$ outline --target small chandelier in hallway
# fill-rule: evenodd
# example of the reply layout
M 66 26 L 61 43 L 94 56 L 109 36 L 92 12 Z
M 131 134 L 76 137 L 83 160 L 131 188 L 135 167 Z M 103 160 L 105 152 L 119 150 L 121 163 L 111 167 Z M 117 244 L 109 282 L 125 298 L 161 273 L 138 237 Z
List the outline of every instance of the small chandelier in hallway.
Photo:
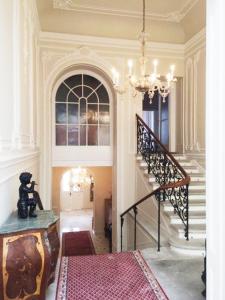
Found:
M 64 174 L 63 179 L 63 185 L 64 185 L 63 189 L 64 191 L 68 191 L 71 195 L 72 192 L 78 192 L 83 190 L 90 186 L 93 182 L 93 178 L 91 174 L 90 176 L 87 171 L 87 169 L 79 167 L 78 168 L 74 168 Z
M 136 76 L 133 72 L 133 61 L 131 60 L 128 61 L 128 66 L 129 70 L 128 79 L 130 84 L 134 90 L 133 96 L 137 96 L 137 92 L 148 93 L 150 100 L 150 104 L 153 98 L 156 91 L 162 96 L 164 103 L 166 98 L 170 92 L 170 88 L 171 82 L 176 81 L 176 78 L 174 78 L 174 72 L 175 66 L 173 65 L 170 66 L 170 72 L 165 76 L 165 80 L 161 81 L 160 75 L 157 73 L 157 69 L 158 61 L 154 59 L 153 64 L 154 68 L 152 73 L 149 74 L 147 71 L 147 66 L 148 60 L 146 56 L 146 49 L 147 35 L 145 29 L 145 0 L 143 0 L 143 25 L 142 30 L 140 35 L 141 49 L 141 56 L 139 60 L 140 66 L 140 74 Z M 119 79 L 120 75 L 113 67 L 112 71 L 113 75 L 113 79 L 114 89 L 119 93 L 125 92 L 125 88 L 121 88 L 119 84 Z

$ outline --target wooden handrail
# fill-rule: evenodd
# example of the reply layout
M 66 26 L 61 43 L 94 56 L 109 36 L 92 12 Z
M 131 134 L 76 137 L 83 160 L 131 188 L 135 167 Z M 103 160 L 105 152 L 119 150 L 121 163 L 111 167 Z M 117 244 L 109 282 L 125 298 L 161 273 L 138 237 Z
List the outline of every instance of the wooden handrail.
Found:
M 188 178 L 185 178 L 175 183 L 171 183 L 163 185 L 159 187 L 149 194 L 139 200 L 132 205 L 125 211 L 121 214 L 120 215 L 121 218 L 127 213 L 131 210 L 135 208 L 138 205 L 145 201 L 145 200 L 158 193 L 159 191 L 164 190 L 171 188 L 174 188 L 188 184 L 189 184 L 189 176 L 186 177 Z

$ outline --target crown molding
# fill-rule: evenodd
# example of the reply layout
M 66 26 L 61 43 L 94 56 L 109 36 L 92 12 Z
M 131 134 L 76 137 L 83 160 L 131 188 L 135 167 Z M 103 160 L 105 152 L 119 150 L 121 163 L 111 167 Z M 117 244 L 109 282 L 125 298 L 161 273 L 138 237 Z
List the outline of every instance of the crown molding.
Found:
M 189 40 L 185 43 L 184 47 L 185 51 L 185 56 L 189 56 L 192 51 L 196 52 L 196 50 L 203 48 L 206 46 L 206 28 L 203 28 L 202 30 L 195 35 Z
M 46 48 L 60 48 L 58 49 L 66 48 L 70 45 L 71 47 L 78 46 L 83 47 L 85 46 L 90 48 L 95 47 L 99 47 L 105 51 L 115 52 L 116 51 L 124 50 L 124 52 L 139 52 L 140 45 L 139 41 L 135 40 L 131 40 L 110 38 L 100 37 L 81 35 L 76 35 L 60 33 L 46 32 L 40 32 L 40 46 Z M 149 42 L 147 45 L 148 49 L 151 49 L 151 51 L 169 54 L 170 55 L 175 55 L 179 58 L 184 58 L 184 45 L 182 44 L 163 43 L 155 42 Z
M 99 7 L 88 5 L 82 5 L 76 4 L 71 0 L 53 0 L 53 8 L 56 9 L 60 9 L 74 11 L 84 13 L 90 13 L 95 14 L 108 15 L 120 17 L 141 18 L 142 16 L 142 11 L 123 10 L 111 9 L 104 7 Z M 197 3 L 200 0 L 188 0 L 185 4 L 180 10 L 171 12 L 172 13 L 162 14 L 152 13 L 146 12 L 146 18 L 158 21 L 170 22 L 174 22 L 179 23 Z

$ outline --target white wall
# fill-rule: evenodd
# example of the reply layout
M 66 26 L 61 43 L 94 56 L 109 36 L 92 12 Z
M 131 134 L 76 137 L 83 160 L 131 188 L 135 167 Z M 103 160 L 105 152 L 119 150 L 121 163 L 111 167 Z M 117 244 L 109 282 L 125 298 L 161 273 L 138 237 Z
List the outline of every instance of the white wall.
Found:
M 206 57 L 205 48 L 205 30 L 203 30 L 186 43 L 185 48 L 185 69 L 184 92 L 184 108 L 183 112 L 184 130 L 184 150 L 186 153 L 204 155 L 205 147 L 205 90 L 206 86 L 205 81 L 205 55 Z
M 22 171 L 28 171 L 32 173 L 35 181 L 39 182 L 39 153 L 37 147 L 37 113 L 36 106 L 37 102 L 36 91 L 36 80 L 37 72 L 36 63 L 38 60 L 38 39 L 39 27 L 38 18 L 36 10 L 36 4 L 34 0 L 0 0 L 0 7 L 0 76 L 1 103 L 0 118 L 0 209 L 0 224 L 4 221 L 12 211 L 16 209 L 16 204 L 18 199 L 19 175 Z
M 74 191 L 70 193 L 67 191 L 62 191 L 61 189 L 60 200 L 60 205 L 61 211 L 67 211 L 83 209 L 89 209 L 93 208 L 93 202 L 90 202 L 90 189 L 88 188 L 81 191 L 74 192 Z

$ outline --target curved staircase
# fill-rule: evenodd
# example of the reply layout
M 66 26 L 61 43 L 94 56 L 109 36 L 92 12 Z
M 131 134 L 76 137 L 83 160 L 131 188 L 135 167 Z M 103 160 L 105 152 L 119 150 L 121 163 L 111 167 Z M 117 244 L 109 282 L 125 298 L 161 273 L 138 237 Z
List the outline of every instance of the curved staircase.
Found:
M 190 177 L 189 192 L 189 241 L 186 241 L 184 234 L 184 230 L 182 221 L 177 214 L 174 214 L 174 209 L 168 201 L 162 202 L 161 205 L 163 209 L 160 211 L 167 217 L 168 223 L 171 229 L 168 240 L 169 245 L 174 248 L 184 253 L 203 254 L 205 249 L 206 227 L 206 214 L 205 191 L 205 176 L 204 172 L 196 162 L 190 159 L 186 155 L 180 154 L 174 154 L 175 158 L 184 169 Z M 156 181 L 154 174 L 148 174 L 148 164 L 141 158 L 143 157 L 137 154 L 137 160 L 139 168 L 143 171 L 149 183 L 153 190 L 154 190 L 160 186 Z M 165 244 L 165 236 L 169 236 L 164 232 L 163 236 L 163 240 Z M 143 224 L 141 220 L 139 220 L 139 224 Z M 147 229 L 147 225 L 145 222 L 145 226 Z
M 121 251 L 123 248 L 123 226 L 125 217 L 129 216 L 133 219 L 134 229 L 133 239 L 134 241 L 134 250 L 137 246 L 137 232 L 140 228 L 158 243 L 158 251 L 160 251 L 160 246 L 169 244 L 171 248 L 184 253 L 195 254 L 199 255 L 204 253 L 205 237 L 205 177 L 203 168 L 195 161 L 182 154 L 174 154 L 170 153 L 141 118 L 137 114 L 137 162 L 143 176 L 145 175 L 149 188 L 147 188 L 148 194 L 136 202 L 120 215 L 121 219 Z M 151 212 L 151 217 L 147 214 Z

